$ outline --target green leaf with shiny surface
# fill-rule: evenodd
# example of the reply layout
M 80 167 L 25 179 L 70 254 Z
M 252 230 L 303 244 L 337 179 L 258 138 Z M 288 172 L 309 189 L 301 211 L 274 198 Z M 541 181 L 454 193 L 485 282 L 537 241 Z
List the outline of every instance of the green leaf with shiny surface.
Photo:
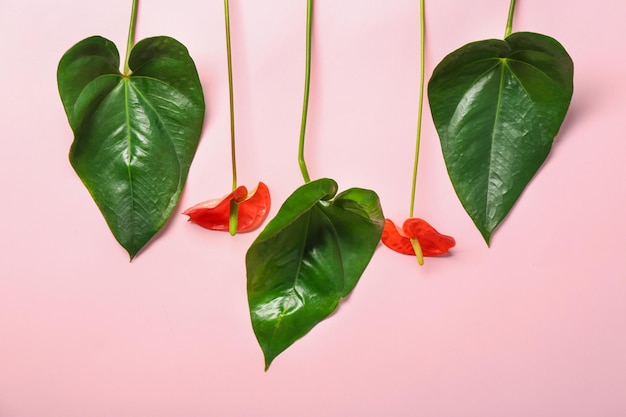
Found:
M 373 255 L 381 236 L 384 225 L 384 218 L 378 197 L 373 191 L 356 188 L 349 189 L 337 195 L 337 185 L 332 179 L 320 179 L 306 184 L 295 191 L 285 202 L 273 220 L 268 224 L 248 250 L 246 258 L 248 298 L 253 329 L 264 354 L 266 369 L 277 356 L 335 311 L 341 300 L 352 291 Z
M 450 179 L 461 202 L 488 244 L 493 232 L 507 215 L 525 188 L 547 157 L 570 104 L 573 91 L 573 63 L 564 48 L 553 38 L 534 33 L 520 32 L 509 35 L 505 40 L 486 40 L 468 44 L 446 56 L 434 71 L 428 87 L 428 93 L 432 116 L 440 138 L 443 153 Z
M 143 39 L 132 49 L 129 59 L 130 75 L 123 75 L 119 70 L 120 62 L 118 50 L 110 40 L 95 36 L 83 40 L 67 51 L 60 61 L 57 74 L 59 91 L 74 137 L 70 152 L 70 162 L 97 204 L 114 236 L 133 258 L 138 252 L 163 226 L 177 204 L 199 141 L 204 117 L 204 98 L 195 65 L 184 46 L 168 36 Z

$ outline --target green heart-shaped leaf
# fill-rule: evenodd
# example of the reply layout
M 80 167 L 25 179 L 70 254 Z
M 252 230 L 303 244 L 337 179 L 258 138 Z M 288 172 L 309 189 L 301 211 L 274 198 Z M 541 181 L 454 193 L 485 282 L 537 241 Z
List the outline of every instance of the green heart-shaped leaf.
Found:
M 270 221 L 248 250 L 246 257 L 248 298 L 253 329 L 264 353 L 266 370 L 275 357 L 308 332 L 317 324 L 334 312 L 340 301 L 352 291 L 370 260 L 380 240 L 384 224 L 384 218 L 378 197 L 373 191 L 353 188 L 341 193 L 335 197 L 337 185 L 332 179 L 320 179 L 306 184 L 295 191 L 285 202 L 274 219 Z
M 108 40 L 98 36 L 85 39 L 68 50 L 60 61 L 57 75 L 60 94 L 74 137 L 70 152 L 71 164 L 93 197 L 115 237 L 132 257 L 158 232 L 170 216 L 178 201 L 200 138 L 204 115 L 204 98 L 195 65 L 184 46 L 168 36 L 143 39 L 132 50 L 128 61 L 132 75 L 122 75 L 119 70 L 120 61 L 117 47 Z
M 504 40 L 486 40 L 468 44 L 448 55 L 435 69 L 429 84 L 428 93 L 432 116 L 439 135 L 448 172 L 459 199 L 488 244 L 493 231 L 506 216 L 526 186 L 547 157 L 569 106 L 573 91 L 573 63 L 566 51 L 556 40 L 540 34 L 520 32 L 512 34 Z

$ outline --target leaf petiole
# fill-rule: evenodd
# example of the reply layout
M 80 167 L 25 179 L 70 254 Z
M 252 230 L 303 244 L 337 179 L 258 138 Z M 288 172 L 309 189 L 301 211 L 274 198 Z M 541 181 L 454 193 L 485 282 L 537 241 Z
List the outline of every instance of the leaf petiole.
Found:
M 313 0 L 307 0 L 307 6 L 306 51 L 305 78 L 304 96 L 303 105 L 301 126 L 298 155 L 298 161 L 303 178 L 306 184 L 310 182 L 310 178 L 304 157 L 305 134 L 307 118 L 310 87 L 311 63 L 311 54 L 312 22 Z
M 504 37 L 505 39 L 512 33 L 512 29 L 514 13 L 515 8 L 516 0 L 511 0 L 510 5 L 505 33 Z
M 126 53 L 124 63 L 124 76 L 130 76 L 131 72 L 129 65 L 129 59 L 132 48 L 133 49 L 134 45 L 136 26 L 136 21 L 138 9 L 138 0 L 133 0 L 131 14 L 131 18 L 129 26 L 129 30 L 128 35 Z

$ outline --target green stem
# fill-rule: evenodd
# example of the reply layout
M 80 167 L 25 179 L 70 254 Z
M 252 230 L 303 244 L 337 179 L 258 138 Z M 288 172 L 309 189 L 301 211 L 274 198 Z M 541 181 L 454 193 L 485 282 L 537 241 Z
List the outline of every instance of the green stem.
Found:
M 511 0 L 510 5 L 505 33 L 504 38 L 508 37 L 512 32 L 513 20 L 516 1 L 517 0 Z
M 417 127 L 412 184 L 412 189 L 410 209 L 410 213 L 409 217 L 413 218 L 414 214 L 418 166 L 421 137 L 425 79 L 425 0 L 420 0 L 420 84 L 419 89 Z M 424 264 L 423 254 L 420 243 L 417 239 L 411 239 L 411 243 L 413 247 L 419 266 Z
M 231 155 L 232 177 L 232 190 L 234 191 L 237 187 L 236 149 L 235 132 L 234 92 L 233 82 L 232 59 L 230 25 L 229 0 L 224 0 L 225 28 L 228 71 L 229 95 L 230 129 L 231 137 Z M 238 222 L 238 203 L 231 199 L 230 205 L 229 218 L 229 232 L 231 236 L 235 236 L 237 232 Z
M 235 132 L 234 92 L 233 83 L 232 61 L 230 27 L 229 6 L 229 0 L 224 0 L 225 18 L 226 41 L 228 68 L 229 96 L 229 100 L 231 143 L 231 154 L 232 176 L 232 188 L 234 191 L 237 187 L 236 147 Z
M 136 27 L 136 20 L 138 9 L 138 0 L 133 0 L 132 6 L 131 17 L 129 28 L 126 53 L 124 64 L 124 76 L 130 76 L 131 72 L 129 65 L 129 59 L 131 51 L 134 46 L 134 42 Z
M 424 0 L 420 0 L 420 79 L 418 105 L 417 126 L 413 173 L 410 211 L 409 217 L 413 217 L 414 213 L 416 193 L 416 188 L 418 168 L 420 144 L 421 140 L 422 120 L 424 95 L 425 79 L 425 18 L 424 14 L 425 10 Z
M 307 0 L 307 17 L 306 50 L 305 84 L 301 126 L 298 155 L 298 161 L 303 178 L 306 183 L 310 182 L 310 178 L 304 157 L 305 134 L 307 118 L 310 86 L 311 64 L 311 49 L 312 27 L 313 4 L 313 0 Z

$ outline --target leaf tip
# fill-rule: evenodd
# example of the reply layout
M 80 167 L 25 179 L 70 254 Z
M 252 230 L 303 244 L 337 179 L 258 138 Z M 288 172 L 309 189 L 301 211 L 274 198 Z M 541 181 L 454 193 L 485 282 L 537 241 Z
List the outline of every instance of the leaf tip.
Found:
M 268 372 L 270 366 L 277 355 L 269 355 L 269 353 L 265 355 L 264 360 L 265 361 L 264 368 L 264 372 Z
M 132 262 L 137 256 L 141 251 L 147 242 L 146 243 L 137 245 L 130 242 L 126 242 L 122 243 L 122 242 L 118 240 L 118 241 L 126 251 L 128 253 L 129 257 L 129 262 Z
M 483 237 L 488 248 L 492 247 L 491 246 L 491 233 L 487 234 L 483 234 Z
M 494 226 L 490 227 L 489 225 L 482 225 L 476 222 L 475 223 L 487 246 L 489 249 L 491 246 L 491 238 L 493 234 L 494 230 L 495 230 L 499 223 L 498 223 Z
M 138 251 L 132 250 L 128 250 L 127 248 L 127 250 L 129 257 L 129 263 L 132 263 L 133 261 L 136 257 L 138 253 Z

